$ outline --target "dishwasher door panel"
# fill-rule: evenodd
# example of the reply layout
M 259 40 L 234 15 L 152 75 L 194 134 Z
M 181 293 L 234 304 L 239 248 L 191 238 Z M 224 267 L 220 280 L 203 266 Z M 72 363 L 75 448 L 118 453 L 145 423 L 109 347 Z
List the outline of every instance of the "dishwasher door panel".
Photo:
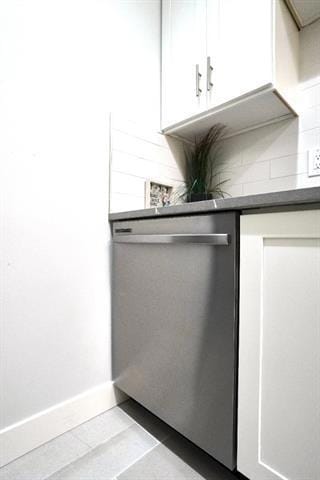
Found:
M 117 386 L 200 447 L 231 469 L 235 468 L 237 345 L 238 245 L 238 216 L 234 213 L 124 222 L 114 223 L 113 268 L 113 376 Z M 117 235 L 126 235 L 130 232 L 137 235 L 228 234 L 230 245 L 216 244 L 184 243 L 183 239 L 177 243 L 116 243 Z M 117 234 L 117 229 L 126 232 Z

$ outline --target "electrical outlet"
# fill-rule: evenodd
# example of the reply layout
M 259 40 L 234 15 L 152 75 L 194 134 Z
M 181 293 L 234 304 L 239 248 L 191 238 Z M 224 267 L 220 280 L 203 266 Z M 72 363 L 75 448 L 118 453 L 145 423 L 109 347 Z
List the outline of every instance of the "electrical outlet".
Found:
M 308 161 L 308 175 L 309 177 L 313 176 L 317 176 L 320 175 L 320 148 L 317 149 L 309 150 Z

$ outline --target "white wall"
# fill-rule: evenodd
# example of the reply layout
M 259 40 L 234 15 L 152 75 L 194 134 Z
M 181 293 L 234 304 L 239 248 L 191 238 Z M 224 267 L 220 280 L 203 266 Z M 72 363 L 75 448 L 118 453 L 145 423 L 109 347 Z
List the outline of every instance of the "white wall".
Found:
M 128 111 L 135 112 L 138 98 L 145 94 L 147 110 L 140 109 L 141 116 L 153 111 L 152 118 L 159 119 L 159 94 L 152 95 L 137 78 L 141 73 L 141 63 L 147 64 L 146 53 L 152 57 L 147 74 L 148 79 L 159 79 L 160 47 L 159 43 L 160 11 L 158 0 L 58 0 L 54 2 L 3 0 L 0 7 L 0 120 L 1 264 L 0 269 L 1 291 L 1 361 L 0 378 L 1 390 L 0 429 L 5 428 L 86 391 L 111 379 L 110 340 L 110 311 L 109 258 L 110 236 L 107 218 L 108 206 L 109 110 L 116 106 L 125 104 Z M 124 79 L 124 70 L 127 74 L 126 91 L 123 82 L 115 83 L 114 78 Z M 146 45 L 137 56 L 136 48 Z
M 103 0 L 112 5 L 112 19 L 106 27 L 110 32 L 110 56 L 105 58 L 105 62 L 110 62 L 110 75 L 109 80 L 110 90 L 111 110 L 120 114 L 125 118 L 132 119 L 137 122 L 146 123 L 150 129 L 158 130 L 160 126 L 160 49 L 161 35 L 160 0 Z
M 61 1 L 56 3 L 36 1 L 16 2 L 9 1 L 1 3 L 1 109 L 1 195 L 3 200 L 1 216 L 1 274 L 2 280 L 1 299 L 2 353 L 1 372 L 1 427 L 5 427 L 110 379 L 109 302 L 108 248 L 110 239 L 106 217 L 108 197 L 108 147 L 107 142 L 108 120 L 107 100 L 104 83 L 108 73 L 104 63 L 106 35 L 102 18 L 107 12 L 103 3 Z
M 315 186 L 320 186 L 320 177 L 308 177 L 308 150 L 314 148 L 320 148 L 320 20 L 300 31 L 300 99 L 299 118 L 275 124 L 236 136 L 224 142 L 225 149 L 221 169 L 221 180 L 229 180 L 223 188 L 232 195 L 243 195 Z

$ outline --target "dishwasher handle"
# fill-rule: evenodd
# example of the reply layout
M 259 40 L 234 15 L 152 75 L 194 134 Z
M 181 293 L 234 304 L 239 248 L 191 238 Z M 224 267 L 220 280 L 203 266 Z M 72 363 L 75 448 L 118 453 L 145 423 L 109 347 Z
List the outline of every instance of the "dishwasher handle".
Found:
M 231 234 L 133 234 L 129 235 L 119 235 L 114 237 L 114 243 L 137 244 L 187 244 L 210 245 L 229 245 L 231 241 Z

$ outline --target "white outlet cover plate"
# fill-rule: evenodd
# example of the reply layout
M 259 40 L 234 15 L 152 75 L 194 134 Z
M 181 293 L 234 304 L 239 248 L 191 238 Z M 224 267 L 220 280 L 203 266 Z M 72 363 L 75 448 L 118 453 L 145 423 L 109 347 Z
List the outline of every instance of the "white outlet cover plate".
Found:
M 320 175 L 320 148 L 315 149 L 309 150 L 308 159 L 308 175 L 309 177 L 313 176 L 317 176 Z

